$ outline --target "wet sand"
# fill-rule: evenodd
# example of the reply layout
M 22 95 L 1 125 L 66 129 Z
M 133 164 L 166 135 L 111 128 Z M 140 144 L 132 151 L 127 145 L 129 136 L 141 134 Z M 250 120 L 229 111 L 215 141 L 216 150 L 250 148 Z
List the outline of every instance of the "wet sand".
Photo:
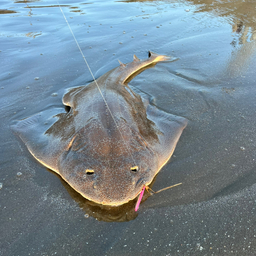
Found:
M 255 54 L 255 29 L 254 12 L 256 4 L 239 1 L 232 5 L 228 3 L 220 4 L 206 1 L 166 1 L 162 2 L 148 1 L 78 3 L 61 2 L 63 9 L 94 74 L 98 77 L 118 65 L 118 59 L 125 63 L 131 61 L 133 53 L 142 59 L 147 57 L 147 50 L 177 57 L 178 61 L 170 63 L 161 63 L 152 69 L 144 71 L 131 82 L 130 86 L 141 95 L 146 94 L 154 98 L 154 104 L 167 112 L 186 117 L 189 122 L 179 142 L 172 158 L 156 178 L 152 187 L 155 191 L 182 181 L 182 185 L 147 198 L 140 207 L 138 214 L 133 213 L 133 202 L 114 214 L 89 203 L 69 187 L 56 175 L 42 166 L 30 155 L 25 146 L 10 130 L 10 125 L 16 120 L 22 119 L 52 107 L 62 107 L 61 98 L 67 88 L 86 84 L 92 80 L 60 11 L 55 2 L 2 2 L 0 14 L 1 25 L 0 48 L 1 70 L 0 74 L 1 120 L 0 188 L 1 227 L 0 238 L 0 255 L 171 255 L 254 255 L 256 251 L 256 230 L 255 213 L 256 192 L 255 155 L 256 147 Z

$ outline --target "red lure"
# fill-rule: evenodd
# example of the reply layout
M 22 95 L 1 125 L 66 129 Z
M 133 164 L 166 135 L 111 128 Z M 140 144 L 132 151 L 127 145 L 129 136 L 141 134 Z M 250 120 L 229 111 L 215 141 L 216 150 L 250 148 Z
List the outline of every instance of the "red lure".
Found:
M 143 186 L 142 191 L 141 191 L 138 199 L 135 207 L 135 211 L 138 211 L 139 207 L 141 201 L 145 190 L 145 186 Z

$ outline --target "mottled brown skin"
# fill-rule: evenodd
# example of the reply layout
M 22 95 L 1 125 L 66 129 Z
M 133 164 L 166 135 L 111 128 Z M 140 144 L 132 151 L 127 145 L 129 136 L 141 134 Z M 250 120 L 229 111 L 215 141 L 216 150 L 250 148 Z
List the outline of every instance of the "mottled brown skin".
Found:
M 125 65 L 123 64 L 97 79 L 98 88 L 95 81 L 88 85 L 70 89 L 63 97 L 63 104 L 70 110 L 66 112 L 57 108 L 50 109 L 18 122 L 13 128 L 24 142 L 33 156 L 44 165 L 59 174 L 69 185 L 86 198 L 100 204 L 114 206 L 121 205 L 135 198 L 139 193 L 144 185 L 149 185 L 155 176 L 171 156 L 182 132 L 186 125 L 186 119 L 166 113 L 149 104 L 149 102 L 131 90 L 127 83 L 136 75 L 145 69 L 151 67 L 158 62 L 169 60 L 169 57 L 150 53 L 150 57 L 146 60 L 141 61 L 135 56 L 134 61 Z M 104 97 L 105 101 L 100 93 L 99 87 Z

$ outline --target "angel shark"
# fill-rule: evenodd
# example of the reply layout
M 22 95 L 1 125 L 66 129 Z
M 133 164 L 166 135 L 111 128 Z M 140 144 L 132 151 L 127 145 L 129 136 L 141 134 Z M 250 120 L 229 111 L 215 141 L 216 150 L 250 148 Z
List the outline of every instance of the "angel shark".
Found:
M 155 106 L 151 105 L 148 99 L 144 99 L 128 86 L 128 82 L 135 76 L 144 70 L 153 66 L 158 62 L 170 60 L 170 57 L 149 52 L 149 58 L 145 60 L 139 60 L 134 54 L 134 59 L 131 63 L 123 64 L 106 73 L 91 83 L 87 85 L 69 89 L 64 95 L 62 100 L 65 107 L 49 109 L 17 122 L 12 127 L 25 144 L 32 155 L 42 164 L 58 174 L 74 189 L 87 199 L 103 205 L 118 206 L 136 198 L 144 186 L 149 185 L 156 175 L 167 162 L 172 155 L 178 141 L 187 123 L 185 118 L 177 116 L 161 111 Z

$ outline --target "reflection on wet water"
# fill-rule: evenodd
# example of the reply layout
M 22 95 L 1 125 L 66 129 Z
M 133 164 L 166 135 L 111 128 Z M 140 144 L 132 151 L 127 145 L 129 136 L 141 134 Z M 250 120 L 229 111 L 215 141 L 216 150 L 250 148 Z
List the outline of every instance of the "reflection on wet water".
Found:
M 254 21 L 256 2 L 254 1 L 250 1 L 249 3 L 243 0 L 233 1 L 225 0 L 221 1 L 205 0 L 185 0 L 185 2 L 187 2 L 197 6 L 198 10 L 198 12 L 211 12 L 215 14 L 215 15 L 228 17 L 233 20 L 234 24 L 237 20 L 241 20 L 247 23 L 248 27 L 249 26 L 255 25 L 255 19 Z
M 126 0 L 117 2 L 121 2 L 128 3 L 137 2 L 152 3 L 156 2 L 158 9 L 162 5 L 171 4 L 175 4 L 180 3 L 192 5 L 195 7 L 194 13 L 205 12 L 215 16 L 223 17 L 227 18 L 227 20 L 233 27 L 233 32 L 239 35 L 239 44 L 244 44 L 251 41 L 256 39 L 256 29 L 255 18 L 256 2 L 252 2 L 248 3 L 242 0 L 236 1 L 235 3 L 227 0 L 219 2 L 220 1 L 204 0 L 168 0 L 160 2 L 153 0 Z M 23 3 L 27 5 L 23 8 L 57 8 L 60 6 L 58 4 L 46 5 L 30 5 L 30 3 L 34 3 L 41 2 L 40 0 L 33 0 L 29 1 L 23 0 L 25 1 L 16 1 L 13 3 Z M 85 6 L 92 3 L 80 3 L 79 6 L 72 6 L 65 4 L 60 4 L 61 7 L 69 7 L 69 12 L 76 12 L 81 14 L 85 14 L 86 8 Z M 15 13 L 17 11 L 12 10 L 0 10 L 0 14 Z M 235 37 L 232 45 L 237 45 Z M 190 11 L 190 9 L 186 9 L 186 11 Z
M 231 45 L 235 48 L 231 58 L 227 66 L 226 72 L 232 77 L 242 76 L 241 75 L 256 51 L 256 46 L 255 42 L 256 36 L 256 27 L 255 18 L 256 2 L 254 1 L 247 2 L 243 0 L 235 1 L 235 2 L 227 0 L 222 1 L 202 0 L 186 0 L 185 2 L 191 3 L 197 7 L 197 12 L 205 12 L 213 14 L 214 16 L 225 17 L 232 26 L 233 39 Z
M 243 37 L 242 42 L 245 43 L 245 41 L 256 40 L 255 32 L 256 34 L 255 14 L 256 6 L 256 2 L 254 1 L 247 2 L 243 0 L 239 0 L 234 2 L 227 0 L 222 1 L 204 0 L 166 0 L 162 2 L 165 4 L 167 3 L 174 4 L 179 3 L 190 4 L 196 7 L 194 13 L 204 12 L 209 13 L 215 16 L 226 17 L 228 22 L 233 26 L 233 32 L 239 33 Z M 142 2 L 147 3 L 157 2 L 158 6 L 161 6 L 161 2 L 154 0 L 124 0 L 123 2 L 129 3 L 136 2 Z M 190 12 L 190 9 L 186 9 L 186 11 Z

